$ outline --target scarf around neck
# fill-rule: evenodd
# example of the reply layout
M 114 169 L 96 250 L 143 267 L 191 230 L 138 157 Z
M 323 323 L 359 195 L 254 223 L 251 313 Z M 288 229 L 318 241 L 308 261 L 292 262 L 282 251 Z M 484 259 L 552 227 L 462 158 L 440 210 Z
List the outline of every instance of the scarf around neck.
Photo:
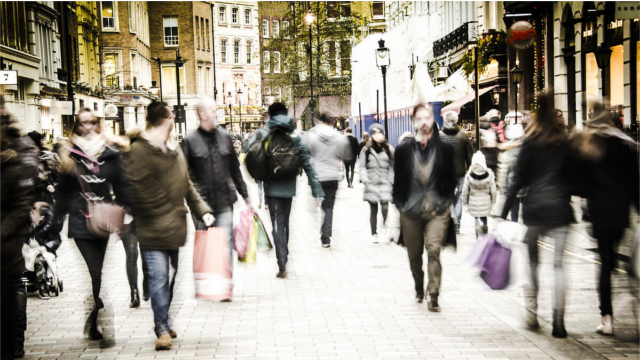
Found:
M 77 135 L 73 135 L 71 140 L 73 144 L 77 146 L 88 156 L 96 160 L 101 156 L 104 151 L 106 147 L 106 141 L 101 135 L 97 134 L 92 139 L 88 139 Z

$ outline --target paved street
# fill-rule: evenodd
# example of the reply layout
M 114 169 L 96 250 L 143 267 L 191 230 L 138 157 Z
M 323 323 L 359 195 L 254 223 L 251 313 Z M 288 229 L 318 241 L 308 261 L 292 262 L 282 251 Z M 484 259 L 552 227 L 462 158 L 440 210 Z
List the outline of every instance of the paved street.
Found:
M 569 338 L 559 340 L 551 337 L 551 302 L 552 270 L 550 245 L 542 245 L 540 310 L 542 329 L 538 332 L 525 331 L 522 319 L 524 313 L 522 289 L 516 286 L 504 291 L 491 291 L 473 269 L 463 263 L 475 240 L 472 217 L 465 213 L 457 253 L 447 248 L 442 255 L 443 282 L 440 300 L 442 313 L 430 313 L 426 303 L 415 305 L 413 285 L 405 249 L 394 244 L 370 244 L 369 239 L 369 207 L 362 199 L 362 183 L 351 189 L 342 181 L 337 197 L 334 220 L 334 236 L 331 249 L 321 249 L 319 237 L 319 214 L 304 178 L 300 178 L 291 217 L 289 277 L 284 280 L 275 278 L 277 268 L 274 251 L 259 254 L 256 265 L 235 264 L 235 287 L 233 303 L 217 303 L 195 300 L 192 271 L 193 230 L 181 254 L 176 293 L 170 310 L 178 336 L 171 351 L 159 352 L 154 351 L 153 317 L 149 302 L 144 302 L 139 309 L 130 309 L 124 250 L 120 241 L 110 241 L 104 270 L 102 296 L 113 315 L 105 335 L 115 332 L 115 344 L 106 350 L 83 337 L 83 326 L 91 304 L 89 275 L 86 266 L 73 241 L 65 241 L 59 251 L 59 266 L 65 289 L 60 297 L 45 301 L 32 294 L 29 299 L 25 359 L 124 359 L 129 358 L 280 359 L 606 359 L 638 358 L 639 352 L 631 292 L 638 288 L 624 276 L 616 272 L 614 284 L 615 337 L 603 337 L 593 332 L 600 318 L 596 290 L 597 255 L 588 249 L 597 245 L 576 232 L 572 232 L 565 260 L 569 282 L 566 322 Z M 249 180 L 253 199 L 257 193 L 256 185 Z M 263 208 L 262 215 L 267 220 L 269 215 Z

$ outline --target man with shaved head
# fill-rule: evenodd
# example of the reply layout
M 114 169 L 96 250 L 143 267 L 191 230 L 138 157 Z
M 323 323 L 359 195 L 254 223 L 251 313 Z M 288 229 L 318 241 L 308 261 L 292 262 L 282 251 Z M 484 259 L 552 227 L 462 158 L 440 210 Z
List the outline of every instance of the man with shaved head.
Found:
M 197 111 L 200 121 L 200 127 L 187 135 L 181 143 L 182 149 L 189 166 L 191 178 L 196 188 L 214 212 L 215 221 L 214 226 L 227 229 L 231 249 L 233 249 L 233 205 L 237 199 L 238 191 L 250 208 L 251 206 L 246 186 L 242 176 L 238 158 L 235 153 L 232 136 L 224 129 L 218 125 L 216 100 L 206 97 L 198 103 Z M 197 229 L 202 229 L 202 222 L 198 219 L 193 219 Z

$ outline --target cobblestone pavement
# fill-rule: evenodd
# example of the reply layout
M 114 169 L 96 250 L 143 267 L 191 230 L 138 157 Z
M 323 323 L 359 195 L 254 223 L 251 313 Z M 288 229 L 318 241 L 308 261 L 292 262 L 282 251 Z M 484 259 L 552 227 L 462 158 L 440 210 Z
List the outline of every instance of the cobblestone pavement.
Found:
M 492 291 L 464 261 L 475 240 L 473 219 L 465 213 L 457 252 L 447 249 L 442 253 L 443 281 L 440 299 L 442 313 L 428 312 L 426 303 L 416 305 L 406 249 L 394 244 L 372 244 L 369 240 L 369 207 L 362 199 L 362 185 L 356 182 L 354 189 L 347 188 L 345 182 L 341 183 L 336 200 L 332 248 L 321 248 L 319 237 L 320 218 L 305 178 L 300 178 L 291 216 L 289 277 L 284 280 L 275 278 L 277 268 L 274 251 L 259 254 L 255 265 L 235 264 L 233 303 L 218 303 L 195 300 L 192 271 L 193 230 L 189 232 L 188 244 L 181 250 L 176 292 L 171 308 L 171 314 L 178 336 L 171 351 L 159 352 L 154 351 L 153 317 L 149 301 L 137 309 L 129 309 L 129 290 L 125 268 L 125 253 L 120 241 L 112 239 L 108 247 L 101 294 L 107 305 L 105 335 L 115 338 L 111 348 L 100 349 L 99 343 L 83 338 L 83 326 L 92 302 L 88 270 L 73 241 L 65 240 L 59 252 L 59 267 L 65 290 L 59 296 L 43 302 L 34 293 L 29 296 L 25 359 L 124 359 L 128 358 L 247 359 L 607 359 L 638 358 L 640 351 L 632 306 L 638 302 L 631 295 L 638 285 L 619 273 L 614 278 L 615 337 L 602 337 L 593 331 L 599 320 L 596 286 L 597 256 L 590 250 L 596 245 L 577 232 L 572 232 L 565 259 L 568 281 L 566 325 L 569 333 L 568 339 L 554 339 L 551 334 L 552 253 L 548 244 L 542 244 L 540 311 L 542 329 L 536 332 L 524 330 L 522 288 L 515 286 L 503 291 Z M 257 187 L 249 179 L 252 199 L 257 199 Z M 262 208 L 262 216 L 268 220 L 268 213 Z M 396 220 L 397 212 L 391 211 L 391 218 Z

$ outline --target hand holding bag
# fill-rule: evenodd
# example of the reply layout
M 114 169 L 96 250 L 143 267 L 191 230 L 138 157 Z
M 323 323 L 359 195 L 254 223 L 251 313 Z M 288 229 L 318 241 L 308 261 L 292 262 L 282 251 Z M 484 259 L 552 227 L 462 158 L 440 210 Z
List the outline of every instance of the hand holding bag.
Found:
M 84 169 L 82 165 L 76 165 L 76 175 L 80 185 L 87 208 L 87 213 L 83 215 L 86 217 L 86 226 L 88 231 L 93 235 L 100 239 L 108 239 L 111 233 L 118 233 L 124 228 L 124 219 L 126 211 L 124 208 L 111 203 L 107 203 L 100 201 L 95 201 L 89 197 L 90 191 L 85 181 L 81 177 L 85 175 Z

